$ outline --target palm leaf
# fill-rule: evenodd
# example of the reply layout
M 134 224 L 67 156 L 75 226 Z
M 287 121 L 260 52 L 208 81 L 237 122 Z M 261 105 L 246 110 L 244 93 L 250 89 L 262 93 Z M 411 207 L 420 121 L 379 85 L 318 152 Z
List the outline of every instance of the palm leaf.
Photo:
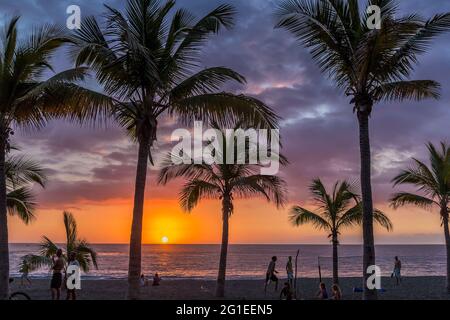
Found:
M 22 188 L 16 189 L 7 193 L 7 205 L 8 213 L 12 216 L 17 216 L 26 224 L 28 224 L 35 220 L 35 206 L 36 208 L 35 198 L 32 192 L 29 188 L 23 187 Z
M 307 224 L 312 224 L 316 229 L 321 230 L 331 230 L 332 228 L 331 224 L 321 216 L 313 212 L 298 206 L 295 206 L 291 208 L 289 220 L 296 226 Z
M 412 205 L 420 207 L 426 209 L 430 209 L 436 202 L 426 197 L 410 193 L 405 192 L 401 192 L 395 194 L 391 197 L 390 202 L 393 208 L 397 209 L 405 205 Z

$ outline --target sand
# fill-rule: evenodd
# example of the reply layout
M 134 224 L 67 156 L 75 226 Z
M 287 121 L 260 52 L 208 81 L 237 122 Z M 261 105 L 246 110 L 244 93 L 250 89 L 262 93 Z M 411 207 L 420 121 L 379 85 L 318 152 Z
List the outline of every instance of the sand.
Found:
M 445 293 L 445 277 L 410 277 L 403 279 L 403 283 L 399 286 L 395 286 L 395 281 L 389 278 L 382 278 L 382 285 L 386 292 L 379 295 L 379 299 L 388 300 L 450 300 L 450 295 Z M 192 280 L 184 279 L 182 280 L 163 280 L 160 287 L 142 287 L 141 292 L 142 299 L 165 300 L 207 300 L 214 299 L 215 281 Z M 78 293 L 79 300 L 120 300 L 125 298 L 127 284 L 125 280 L 83 280 L 81 289 Z M 275 293 L 273 284 L 268 290 L 265 296 L 264 291 L 264 282 L 253 280 L 229 280 L 226 287 L 226 299 L 237 300 L 279 300 L 280 287 Z M 11 286 L 11 291 L 23 291 L 29 294 L 33 300 L 45 300 L 50 298 L 49 285 L 49 279 L 32 280 L 32 285 L 20 286 L 20 280 L 16 280 Z M 299 279 L 299 285 L 300 299 L 307 300 L 315 299 L 315 294 L 318 289 L 318 279 Z M 361 299 L 361 293 L 353 293 L 353 287 L 360 287 L 361 280 L 357 278 L 341 278 L 341 286 L 344 299 L 350 300 Z M 328 288 L 331 284 L 331 279 L 325 279 Z M 65 291 L 63 290 L 62 296 L 65 297 Z

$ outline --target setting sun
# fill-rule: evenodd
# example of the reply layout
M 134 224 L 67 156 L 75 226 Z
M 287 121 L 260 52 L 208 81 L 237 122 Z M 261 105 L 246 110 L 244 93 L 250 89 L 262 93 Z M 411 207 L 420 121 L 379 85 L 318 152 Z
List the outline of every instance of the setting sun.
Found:
M 161 242 L 165 244 L 169 242 L 169 238 L 167 236 L 163 236 L 165 237 L 162 237 Z

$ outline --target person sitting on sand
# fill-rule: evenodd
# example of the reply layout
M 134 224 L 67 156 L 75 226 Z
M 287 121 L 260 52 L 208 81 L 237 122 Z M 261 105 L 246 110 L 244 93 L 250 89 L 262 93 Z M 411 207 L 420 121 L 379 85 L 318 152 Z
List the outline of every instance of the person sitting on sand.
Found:
M 153 286 L 159 286 L 162 279 L 158 274 L 159 273 L 155 273 L 154 277 L 153 278 Z
M 283 290 L 282 288 L 280 295 L 280 300 L 283 300 L 284 297 L 287 300 L 293 300 L 293 295 L 289 281 L 284 284 Z
M 332 299 L 335 300 L 341 300 L 342 298 L 342 293 L 340 287 L 336 284 L 335 283 L 332 287 Z
M 60 298 L 62 282 L 62 272 L 64 268 L 64 261 L 62 256 L 63 252 L 62 249 L 58 249 L 55 256 L 54 254 L 52 257 L 52 268 L 53 272 L 51 282 L 51 286 L 52 300 L 59 300 Z
M 401 262 L 397 256 L 395 258 L 394 270 L 391 276 L 396 278 L 396 283 L 398 286 L 401 282 L 401 270 L 402 266 Z
M 148 285 L 148 281 L 143 273 L 142 275 L 141 273 L 140 280 L 140 286 L 143 287 L 147 287 Z
M 266 292 L 268 284 L 272 281 L 275 282 L 275 291 L 277 291 L 278 283 L 278 277 L 275 275 L 279 272 L 275 269 L 277 258 L 276 256 L 273 256 L 267 270 L 266 275 L 265 292 Z
M 286 265 L 287 278 L 289 283 L 292 288 L 293 285 L 294 275 L 293 271 L 292 258 L 290 255 L 288 258 L 288 261 Z
M 69 266 L 75 266 L 79 268 L 80 268 L 80 264 L 79 263 L 76 259 L 76 252 L 71 252 L 69 256 L 68 265 Z M 67 289 L 67 293 L 66 300 L 76 300 L 76 290 L 75 288 L 73 289 Z M 66 270 L 66 277 L 68 277 L 69 276 Z
M 328 293 L 326 287 L 324 283 L 320 283 L 319 291 L 318 291 L 317 295 L 318 299 L 323 300 L 328 300 Z

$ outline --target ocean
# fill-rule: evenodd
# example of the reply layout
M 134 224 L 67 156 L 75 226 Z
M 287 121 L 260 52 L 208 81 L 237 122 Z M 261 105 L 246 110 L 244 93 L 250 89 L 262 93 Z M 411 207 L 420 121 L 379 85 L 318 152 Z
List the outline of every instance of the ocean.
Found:
M 297 250 L 301 251 L 298 258 L 298 277 L 315 278 L 319 277 L 318 266 L 320 262 L 322 276 L 327 277 L 332 274 L 331 245 L 230 245 L 227 266 L 227 279 L 260 279 L 264 278 L 266 270 L 272 256 L 278 256 L 277 269 L 283 277 L 288 256 L 293 256 L 294 263 Z M 143 245 L 142 269 L 144 274 L 151 275 L 157 272 L 165 279 L 215 279 L 217 275 L 220 245 Z M 388 276 L 392 273 L 394 256 L 399 256 L 403 266 L 402 272 L 403 276 L 445 276 L 446 266 L 445 245 L 380 245 L 376 247 L 377 265 L 381 268 L 383 276 Z M 93 279 L 122 279 L 127 276 L 128 258 L 128 245 L 122 244 L 99 244 L 93 246 L 98 254 L 98 270 L 93 269 L 82 277 Z M 340 259 L 339 266 L 340 277 L 359 277 L 362 273 L 362 245 L 340 245 L 339 250 Z M 18 267 L 21 255 L 39 252 L 39 246 L 35 244 L 10 244 L 11 275 L 18 276 Z M 31 274 L 31 278 L 49 277 L 49 270 L 40 270 Z

